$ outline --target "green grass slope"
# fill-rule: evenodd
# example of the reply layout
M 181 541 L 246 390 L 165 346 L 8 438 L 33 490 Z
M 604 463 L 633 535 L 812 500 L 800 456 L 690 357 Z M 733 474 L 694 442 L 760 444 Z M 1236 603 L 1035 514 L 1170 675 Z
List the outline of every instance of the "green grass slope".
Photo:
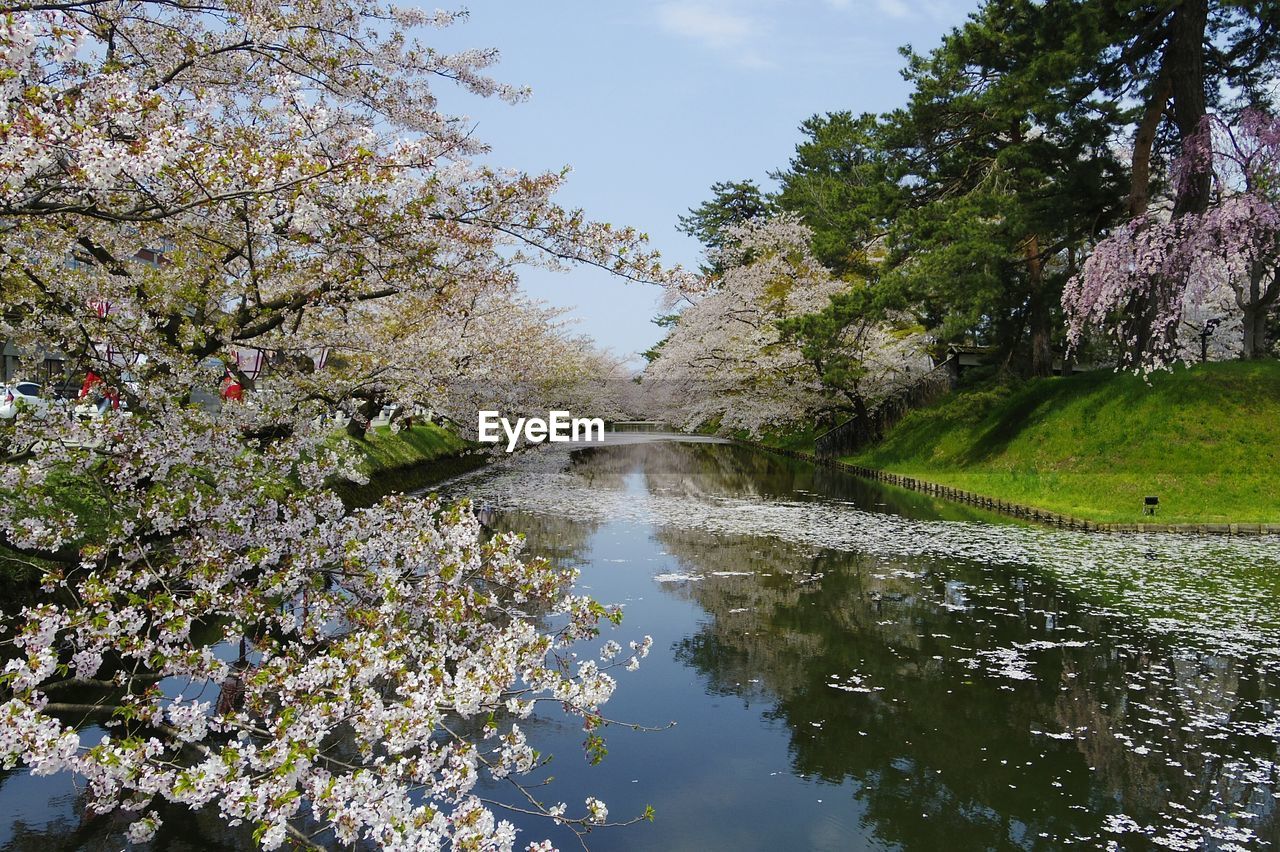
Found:
M 1280 361 L 1206 364 L 1151 376 L 1150 386 L 1135 376 L 1104 371 L 1031 381 L 1014 386 L 988 386 L 954 394 L 934 406 L 911 413 L 881 443 L 844 460 L 1100 522 L 1141 522 L 1143 496 L 1159 496 L 1158 523 L 1280 522 Z
M 342 439 L 355 448 L 363 457 L 362 467 L 367 475 L 434 460 L 443 456 L 455 454 L 472 446 L 467 441 L 454 433 L 434 423 L 426 423 L 393 432 L 387 426 L 368 430 L 364 440 L 357 440 L 343 434 Z
M 350 506 L 370 503 L 390 491 L 408 491 L 428 487 L 444 479 L 484 464 L 484 455 L 468 452 L 476 446 L 446 428 L 428 422 L 395 432 L 386 427 L 371 429 L 361 441 L 350 437 L 344 432 L 336 434 L 334 439 L 354 448 L 362 457 L 361 470 L 370 476 L 370 482 L 363 486 L 344 481 L 332 483 L 335 489 Z

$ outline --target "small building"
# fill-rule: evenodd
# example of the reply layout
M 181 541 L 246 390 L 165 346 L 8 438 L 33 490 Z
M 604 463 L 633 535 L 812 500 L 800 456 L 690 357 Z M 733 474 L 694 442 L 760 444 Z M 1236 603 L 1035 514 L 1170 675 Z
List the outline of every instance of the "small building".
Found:
M 54 350 L 38 350 L 31 352 L 23 349 L 11 341 L 5 341 L 2 352 L 3 364 L 3 381 L 7 383 L 18 381 L 33 381 L 45 385 L 63 385 L 69 380 L 67 355 Z M 31 363 L 35 362 L 34 373 Z

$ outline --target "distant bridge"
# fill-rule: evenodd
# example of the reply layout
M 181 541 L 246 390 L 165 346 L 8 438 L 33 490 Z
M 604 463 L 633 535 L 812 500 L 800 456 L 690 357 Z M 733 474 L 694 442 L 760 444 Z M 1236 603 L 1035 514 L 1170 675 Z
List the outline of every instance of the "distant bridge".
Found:
M 606 431 L 613 432 L 666 432 L 675 431 L 667 424 L 660 421 L 642 420 L 629 420 L 625 421 L 613 421 L 606 424 Z

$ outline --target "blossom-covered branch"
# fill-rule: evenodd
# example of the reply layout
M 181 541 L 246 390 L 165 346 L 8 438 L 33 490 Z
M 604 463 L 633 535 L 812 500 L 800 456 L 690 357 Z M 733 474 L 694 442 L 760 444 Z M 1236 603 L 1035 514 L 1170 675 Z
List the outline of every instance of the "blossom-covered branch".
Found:
M 1078 275 L 1069 282 L 1063 297 L 1071 343 L 1078 344 L 1089 329 L 1102 328 L 1121 352 L 1134 352 L 1133 366 L 1148 370 L 1165 366 L 1183 355 L 1185 345 L 1177 336 L 1184 314 L 1203 305 L 1223 306 L 1242 332 L 1238 351 L 1243 358 L 1260 357 L 1268 352 L 1267 317 L 1280 295 L 1280 119 L 1259 110 L 1248 110 L 1234 123 L 1213 115 L 1205 117 L 1199 133 L 1187 140 L 1174 170 L 1175 185 L 1207 174 L 1212 177 L 1213 198 L 1205 211 L 1170 218 L 1157 211 L 1140 215 L 1100 241 Z M 1141 341 L 1134 331 L 1134 318 L 1127 308 L 1141 302 L 1150 313 L 1151 339 Z
M 65 417 L 58 405 L 22 411 L 4 436 L 12 458 L 0 468 L 0 545 L 42 573 L 32 604 L 0 622 L 0 767 L 74 773 L 86 782 L 90 810 L 135 814 L 130 839 L 144 840 L 157 829 L 160 803 L 217 810 L 231 825 L 250 824 L 263 848 L 304 841 L 318 825 L 325 843 L 370 843 L 391 849 L 511 848 L 516 834 L 475 793 L 483 775 L 516 782 L 539 766 L 519 724 L 542 699 L 554 701 L 594 735 L 616 682 L 606 668 L 639 665 L 647 640 L 608 664 L 573 659 L 569 647 L 592 638 L 619 613 L 572 593 L 573 573 L 522 555 L 517 537 L 484 534 L 468 508 L 401 496 L 352 510 L 330 486 L 362 475 L 335 431 L 333 412 L 371 403 L 417 403 L 453 414 L 494 395 L 516 407 L 580 391 L 580 379 L 618 366 L 559 327 L 553 312 L 516 294 L 521 265 L 590 264 L 625 278 L 679 287 L 684 274 L 662 268 L 639 232 L 595 222 L 554 202 L 565 172 L 528 175 L 475 164 L 485 149 L 462 120 L 439 111 L 433 87 L 453 83 L 474 94 L 519 101 L 525 92 L 487 77 L 495 51 L 439 52 L 421 40 L 424 29 L 452 24 L 459 16 L 374 3 L 133 2 L 11 6 L 0 25 L 0 285 L 6 298 L 0 333 L 32 372 L 48 358 L 114 405 L 92 418 Z M 101 743 L 82 742 L 75 724 L 89 719 L 107 727 Z M 582 825 L 605 823 L 607 810 L 593 798 L 579 819 Z M 477 734 L 450 734 L 465 719 L 486 720 Z M 68 682 L 95 695 L 89 702 L 67 698 Z

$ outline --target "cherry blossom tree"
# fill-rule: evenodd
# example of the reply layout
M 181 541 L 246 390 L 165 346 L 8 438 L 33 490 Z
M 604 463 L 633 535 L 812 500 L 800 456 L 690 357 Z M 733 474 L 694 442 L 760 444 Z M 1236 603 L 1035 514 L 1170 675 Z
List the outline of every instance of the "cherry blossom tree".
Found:
M 1268 354 L 1267 317 L 1280 295 L 1280 118 L 1257 110 L 1248 110 L 1234 126 L 1215 116 L 1207 117 L 1198 142 L 1184 167 L 1188 172 L 1211 174 L 1217 199 L 1199 219 L 1195 247 L 1198 253 L 1196 269 L 1203 278 L 1202 291 L 1224 290 L 1233 294 L 1242 325 L 1242 358 L 1255 358 Z
M 1266 320 L 1280 293 L 1280 119 L 1259 110 L 1248 110 L 1234 124 L 1212 115 L 1205 118 L 1199 133 L 1188 140 L 1174 170 L 1174 185 L 1211 176 L 1212 198 L 1205 211 L 1171 218 L 1156 211 L 1137 216 L 1098 244 L 1080 272 L 1065 288 L 1063 304 L 1068 316 L 1068 336 L 1074 346 L 1090 328 L 1103 328 L 1123 352 L 1138 342 L 1128 334 L 1123 310 L 1134 296 L 1154 300 L 1155 336 L 1137 367 L 1147 370 L 1166 365 L 1181 355 L 1178 331 L 1185 315 L 1199 306 L 1224 305 L 1235 309 L 1227 319 L 1242 332 L 1238 352 L 1246 359 L 1267 354 Z
M 592 416 L 616 417 L 619 412 L 616 383 L 627 380 L 627 373 L 619 359 L 601 350 L 591 339 L 575 334 L 564 309 L 553 308 L 516 293 L 484 293 L 461 305 L 442 305 L 433 300 L 409 300 L 389 305 L 378 301 L 359 306 L 341 352 L 347 367 L 357 366 L 368 382 L 355 392 L 376 403 L 407 397 L 456 424 L 464 432 L 475 431 L 477 410 L 499 410 L 511 417 L 534 415 L 556 409 Z M 318 397 L 331 393 L 329 370 L 301 378 Z M 357 339 L 364 324 L 380 324 L 375 345 Z
M 580 718 L 596 754 L 614 667 L 635 667 L 650 645 L 606 643 L 598 658 L 573 655 L 619 612 L 572 593 L 573 572 L 521 556 L 516 536 L 484 537 L 467 507 L 402 496 L 351 510 L 328 487 L 338 478 L 360 479 L 326 415 L 359 399 L 454 404 L 462 388 L 520 368 L 528 343 L 555 359 L 574 348 L 564 339 L 525 333 L 547 317 L 514 294 L 520 266 L 588 263 L 629 279 L 679 285 L 635 231 L 593 222 L 553 201 L 566 173 L 527 175 L 476 164 L 484 149 L 465 121 L 439 111 L 434 89 L 442 84 L 515 102 L 525 93 L 485 76 L 496 52 L 440 53 L 422 39 L 459 17 L 361 0 L 283 5 L 242 0 L 191 5 L 147 0 L 6 6 L 0 24 L 0 283 L 6 299 L 0 335 L 36 362 L 57 354 L 77 376 L 91 369 L 130 409 L 91 420 L 24 412 L 5 437 L 12 453 L 0 470 L 0 556 L 41 580 L 30 604 L 0 620 L 0 767 L 73 773 L 85 781 L 90 810 L 133 814 L 132 841 L 154 833 L 163 804 L 216 809 L 231 825 L 250 824 L 261 846 L 364 843 L 392 849 L 512 848 L 516 831 L 476 790 L 482 776 L 511 783 L 524 807 L 584 831 L 609 820 L 607 807 L 592 797 L 576 812 L 539 802 L 520 781 L 541 764 L 520 723 L 543 701 Z M 228 371 L 248 389 L 242 401 L 211 406 Z M 249 375 L 235 360 L 246 348 L 268 354 L 269 368 Z M 108 732 L 99 742 L 82 742 L 77 727 L 92 720 Z
M 835 345 L 851 383 L 838 391 L 827 381 L 828 366 L 785 328 L 789 324 L 823 311 L 851 285 L 833 276 L 811 253 L 811 231 L 792 213 L 754 220 L 727 228 L 722 245 L 714 251 L 707 268 L 723 270 L 711 278 L 704 294 L 693 296 L 642 377 L 654 409 L 675 425 L 692 429 L 715 423 L 722 432 L 745 431 L 754 435 L 768 429 L 805 424 L 854 407 L 844 390 L 862 403 L 886 395 L 898 381 L 908 379 L 914 366 L 928 362 L 921 354 L 919 334 L 897 334 L 885 323 L 871 322 L 843 328 Z

